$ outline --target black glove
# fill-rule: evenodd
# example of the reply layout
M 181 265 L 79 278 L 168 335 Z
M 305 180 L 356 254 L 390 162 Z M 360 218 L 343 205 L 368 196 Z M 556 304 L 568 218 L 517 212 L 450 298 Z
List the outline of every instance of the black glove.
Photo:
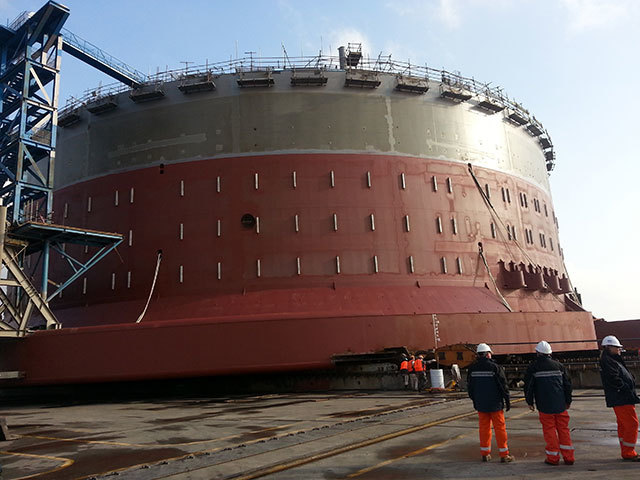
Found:
M 508 399 L 506 399 L 505 404 L 505 410 L 508 411 L 509 411 L 511 407 L 510 402 L 510 400 Z

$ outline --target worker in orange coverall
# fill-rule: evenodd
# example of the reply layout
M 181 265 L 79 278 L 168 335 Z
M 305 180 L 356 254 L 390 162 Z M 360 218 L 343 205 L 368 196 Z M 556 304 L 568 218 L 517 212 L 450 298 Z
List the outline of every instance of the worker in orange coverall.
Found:
M 564 366 L 551 358 L 552 349 L 549 343 L 541 340 L 536 347 L 536 358 L 529 366 L 525 374 L 524 383 L 525 398 L 531 410 L 535 411 L 534 402 L 537 407 L 546 445 L 545 450 L 546 456 L 545 463 L 552 465 L 559 465 L 561 455 L 566 465 L 573 465 L 575 460 L 569 427 L 570 418 L 567 411 L 572 401 L 572 385 Z
M 406 355 L 403 354 L 401 358 L 402 358 L 399 368 L 399 371 L 403 378 L 404 388 L 408 390 L 409 384 L 409 371 L 408 373 L 409 365 L 409 361 Z
M 491 424 L 493 426 L 502 464 L 514 461 L 514 457 L 510 455 L 507 443 L 507 435 L 503 409 L 510 410 L 510 397 L 503 369 L 493 361 L 491 348 L 486 343 L 482 343 L 477 346 L 477 359 L 468 369 L 467 381 L 469 397 L 473 400 L 474 408 L 478 411 L 480 446 L 482 461 L 486 462 L 491 460 Z
M 628 369 L 621 355 L 622 346 L 615 336 L 610 335 L 605 337 L 602 342 L 603 350 L 600 357 L 600 372 L 605 394 L 605 398 L 607 407 L 613 407 L 616 416 L 618 428 L 618 434 L 621 450 L 621 456 L 625 460 L 640 462 L 640 455 L 636 452 L 635 447 L 637 442 L 639 422 L 634 405 L 640 403 L 640 399 L 636 393 L 634 376 Z
M 419 355 L 415 360 L 414 365 L 414 369 L 416 373 L 417 383 L 417 391 L 421 391 L 425 389 L 427 382 L 426 377 L 426 373 L 425 369 L 426 367 L 423 355 Z

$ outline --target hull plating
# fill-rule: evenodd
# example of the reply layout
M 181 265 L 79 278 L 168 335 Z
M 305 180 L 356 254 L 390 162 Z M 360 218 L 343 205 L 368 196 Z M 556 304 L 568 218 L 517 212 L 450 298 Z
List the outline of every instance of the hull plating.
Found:
M 61 132 L 56 167 L 55 222 L 123 233 L 127 242 L 56 299 L 53 307 L 66 328 L 56 332 L 40 332 L 11 345 L 4 367 L 27 371 L 26 383 L 59 383 L 226 374 L 330 367 L 333 354 L 373 352 L 387 347 L 435 348 L 431 314 L 439 315 L 441 345 L 484 342 L 504 343 L 497 351 L 528 352 L 529 342 L 595 338 L 591 316 L 564 297 L 571 289 L 564 267 L 547 176 L 545 154 L 538 139 L 500 114 L 488 114 L 472 102 L 457 105 L 442 99 L 435 87 L 421 97 L 396 91 L 396 76 L 382 73 L 380 88 L 369 91 L 344 87 L 345 71 L 328 71 L 326 87 L 303 90 L 290 87 L 291 72 L 279 71 L 272 89 L 239 89 L 234 74 L 216 77 L 216 91 L 184 96 L 174 83 L 165 86 L 166 95 L 159 101 L 135 105 L 123 94 L 114 100 L 117 109 L 97 117 L 81 110 L 79 123 Z M 162 255 L 156 286 L 142 324 L 134 324 L 144 307 L 152 285 L 159 251 Z M 53 281 L 70 267 L 59 260 L 50 268 Z M 555 350 L 591 348 L 593 344 L 558 344 Z M 56 364 L 47 370 L 33 358 L 56 358 Z M 77 248 L 75 256 L 91 255 L 90 249 Z

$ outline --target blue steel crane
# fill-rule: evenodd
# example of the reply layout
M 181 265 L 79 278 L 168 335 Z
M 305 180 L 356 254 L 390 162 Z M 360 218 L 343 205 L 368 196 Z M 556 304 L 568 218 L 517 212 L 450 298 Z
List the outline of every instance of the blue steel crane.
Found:
M 134 88 L 143 86 L 146 76 L 62 27 L 69 16 L 69 8 L 50 0 L 37 12 L 24 12 L 8 26 L 0 26 L 0 197 L 8 209 L 11 222 L 20 222 L 29 217 L 49 218 L 52 208 L 53 170 L 55 155 L 60 64 L 60 52 L 64 51 L 112 77 Z
M 122 241 L 122 236 L 114 233 L 89 231 L 82 229 L 51 224 L 53 200 L 55 151 L 58 120 L 58 100 L 61 51 L 64 51 L 132 88 L 141 88 L 146 80 L 146 76 L 62 27 L 70 14 L 69 8 L 54 1 L 49 1 L 36 12 L 24 12 L 7 26 L 0 25 L 0 202 L 0 264 L 9 272 L 6 279 L 0 279 L 0 330 L 0 336 L 13 335 L 24 335 L 31 312 L 38 311 L 45 320 L 47 328 L 59 326 L 48 306 L 49 301 L 111 251 Z M 58 251 L 71 267 L 72 273 L 69 279 L 56 285 L 56 291 L 48 295 L 48 271 L 50 248 Z M 42 287 L 38 293 L 15 260 L 18 252 L 29 254 L 41 252 Z M 89 261 L 80 261 L 69 256 L 63 247 L 64 242 L 96 247 L 96 252 Z M 12 226 L 5 239 L 5 215 Z

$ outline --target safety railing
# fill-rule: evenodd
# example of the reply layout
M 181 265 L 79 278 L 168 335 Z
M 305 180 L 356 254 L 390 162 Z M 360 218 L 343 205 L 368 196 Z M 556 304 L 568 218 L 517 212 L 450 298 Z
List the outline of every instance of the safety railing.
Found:
M 147 76 L 126 64 L 122 61 L 108 54 L 93 44 L 83 39 L 67 29 L 63 28 L 61 32 L 64 42 L 78 50 L 92 57 L 110 67 L 125 74 L 127 76 L 138 81 L 139 83 L 143 83 L 147 80 Z
M 17 30 L 24 24 L 33 16 L 35 12 L 28 11 L 24 11 L 16 17 L 8 26 L 11 30 Z
M 363 58 L 353 70 L 364 70 L 412 77 L 465 90 L 477 97 L 490 100 L 518 113 L 530 123 L 537 126 L 546 133 L 541 123 L 518 102 L 508 97 L 500 87 L 479 81 L 471 77 L 466 77 L 457 72 L 451 72 L 426 66 L 393 60 L 389 57 L 379 57 L 375 59 Z M 335 56 L 319 56 L 311 57 L 247 57 L 214 63 L 207 63 L 203 65 L 190 65 L 183 68 L 161 72 L 147 76 L 145 83 L 162 83 L 180 80 L 186 76 L 202 74 L 224 75 L 260 71 L 273 71 L 313 69 L 339 70 L 339 58 Z M 131 90 L 120 82 L 101 87 L 88 90 L 80 97 L 71 99 L 61 111 L 62 114 L 103 96 L 113 95 Z

